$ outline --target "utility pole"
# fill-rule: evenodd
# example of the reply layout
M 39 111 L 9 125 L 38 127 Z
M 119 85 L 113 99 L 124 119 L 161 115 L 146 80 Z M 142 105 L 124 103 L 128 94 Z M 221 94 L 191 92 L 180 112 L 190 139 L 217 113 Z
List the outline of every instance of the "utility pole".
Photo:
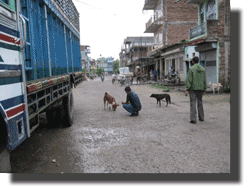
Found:
M 141 63 L 142 57 L 142 37 L 140 37 L 141 46 L 140 51 L 140 65 L 139 63 L 140 69 L 140 75 L 142 72 L 142 61 Z

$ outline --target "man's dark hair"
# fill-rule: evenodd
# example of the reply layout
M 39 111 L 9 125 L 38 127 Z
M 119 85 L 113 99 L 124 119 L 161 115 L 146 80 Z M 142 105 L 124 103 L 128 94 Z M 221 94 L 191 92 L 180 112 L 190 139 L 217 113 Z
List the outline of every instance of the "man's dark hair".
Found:
M 131 89 L 128 85 L 125 89 L 126 92 L 130 92 L 131 90 Z
M 196 56 L 194 57 L 193 57 L 191 61 L 195 61 L 194 62 L 196 65 L 199 61 L 199 58 Z

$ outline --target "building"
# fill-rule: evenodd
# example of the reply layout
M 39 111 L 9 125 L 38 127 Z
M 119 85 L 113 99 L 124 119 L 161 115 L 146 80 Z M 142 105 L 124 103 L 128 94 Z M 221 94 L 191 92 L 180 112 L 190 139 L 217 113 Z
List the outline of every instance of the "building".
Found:
M 149 49 L 147 55 L 154 58 L 154 62 L 153 66 L 149 68 L 158 70 L 158 79 L 163 79 L 168 72 L 171 65 L 173 66 L 178 73 L 183 82 L 185 78 L 184 64 L 185 48 L 185 42 L 188 37 L 189 32 L 191 27 L 197 26 L 198 19 L 197 16 L 197 5 L 188 5 L 183 2 L 174 3 L 177 0 L 145 0 L 143 10 L 153 10 L 153 14 L 149 20 L 146 24 L 146 29 L 144 33 L 154 33 L 154 43 Z
M 119 62 L 119 66 L 122 67 L 126 66 L 126 62 L 125 51 L 125 46 L 123 45 L 122 44 L 121 51 L 119 54 L 119 57 L 120 61 Z
M 107 60 L 107 64 L 106 71 L 104 71 L 108 74 L 112 74 L 113 72 L 113 66 L 114 58 L 112 57 L 108 57 Z
M 103 57 L 99 56 L 101 57 L 97 60 L 97 65 L 99 68 L 103 68 L 104 69 L 104 73 L 107 74 L 108 74 L 110 69 L 108 68 L 111 67 L 110 63 L 111 61 L 111 59 L 108 66 L 108 58 Z M 113 68 L 112 66 L 112 70 L 113 72 Z M 113 65 L 113 62 L 112 63 Z
M 89 71 L 91 64 L 91 58 L 87 55 L 90 54 L 90 46 L 86 45 L 81 45 L 81 55 L 82 69 L 86 71 L 84 72 Z
M 127 66 L 129 67 L 131 72 L 135 72 L 135 67 L 138 66 L 141 68 L 141 72 L 148 74 L 149 72 L 149 66 L 153 64 L 153 58 L 147 56 L 148 49 L 153 43 L 153 37 L 145 37 L 139 36 L 141 37 L 128 37 L 124 40 L 125 50 L 125 57 L 124 57 L 126 62 L 125 66 Z
M 195 50 L 199 53 L 200 63 L 206 70 L 207 78 L 207 82 L 220 83 L 225 87 L 226 84 L 230 82 L 230 0 L 185 0 L 186 5 L 193 5 L 193 4 L 198 6 L 198 26 L 194 27 L 190 29 L 190 34 L 189 38 L 188 45 L 196 45 Z

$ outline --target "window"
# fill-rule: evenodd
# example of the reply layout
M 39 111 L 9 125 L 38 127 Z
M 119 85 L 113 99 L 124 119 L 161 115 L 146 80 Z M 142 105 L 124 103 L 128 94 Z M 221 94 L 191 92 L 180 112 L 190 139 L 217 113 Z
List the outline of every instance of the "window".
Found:
M 183 72 L 183 57 L 179 57 L 180 71 L 181 72 Z
M 157 19 L 162 16 L 162 6 L 161 1 L 157 9 L 156 18 Z
M 159 39 L 158 43 L 161 44 L 162 44 L 162 42 L 163 36 L 162 38 L 163 34 L 161 31 L 159 34 Z
M 163 35 L 162 31 L 160 32 L 156 35 L 154 39 L 155 47 L 156 47 L 161 44 L 162 44 L 163 40 Z
M 205 11 L 204 4 L 203 2 L 200 6 L 200 13 L 199 11 L 200 17 L 200 24 L 204 23 L 204 17 Z
M 210 0 L 207 2 L 206 11 L 206 19 L 209 20 L 215 20 L 216 18 L 216 10 L 217 12 L 216 8 L 216 4 L 215 0 Z

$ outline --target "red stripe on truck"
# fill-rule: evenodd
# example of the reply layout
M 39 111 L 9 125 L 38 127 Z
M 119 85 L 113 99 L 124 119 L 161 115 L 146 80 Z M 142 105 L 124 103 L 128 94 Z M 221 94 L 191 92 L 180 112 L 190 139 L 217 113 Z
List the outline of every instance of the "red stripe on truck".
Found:
M 9 118 L 23 111 L 25 111 L 25 104 L 22 105 L 17 107 L 10 110 L 6 111 L 6 113 L 8 117 Z
M 11 43 L 20 45 L 20 41 L 19 39 L 16 43 L 15 39 L 9 36 L 5 35 L 1 33 L 0 34 L 0 40 L 2 40 L 6 42 L 10 42 Z

